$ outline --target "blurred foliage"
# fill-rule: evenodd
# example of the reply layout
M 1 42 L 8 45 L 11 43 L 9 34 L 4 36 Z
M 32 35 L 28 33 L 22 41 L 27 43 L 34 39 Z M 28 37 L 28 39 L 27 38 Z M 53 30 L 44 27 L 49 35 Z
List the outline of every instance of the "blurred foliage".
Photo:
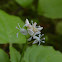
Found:
M 21 57 L 20 52 L 18 52 L 15 48 L 11 47 L 10 48 L 10 58 L 11 62 L 20 62 Z
M 40 15 L 44 15 L 45 17 L 54 18 L 62 18 L 62 0 L 39 0 L 38 7 L 38 11 Z
M 57 23 L 56 28 L 56 32 L 61 35 L 62 35 L 62 21 L 61 21 Z
M 1 44 L 8 43 L 25 43 L 26 41 L 26 37 L 20 33 L 18 36 L 18 39 L 16 35 L 18 31 L 16 28 L 16 25 L 17 27 L 19 22 L 20 24 L 20 26 L 23 27 L 24 23 L 21 19 L 15 16 L 12 16 L 5 13 L 4 11 L 0 10 L 0 44 L 3 43 Z M 4 33 L 4 31 L 5 31 L 5 32 Z
M 1 48 L 0 51 L 0 62 L 10 62 L 9 57 Z
M 29 5 L 35 0 L 17 0 L 15 1 L 23 7 L 31 6 Z
M 47 47 L 43 46 L 34 46 L 27 48 L 27 49 L 21 62 L 62 62 L 62 54 L 59 52 L 54 50 L 52 47 L 48 46 Z
M 0 0 L 0 44 L 3 44 L 1 45 L 0 46 L 0 48 L 4 49 L 9 55 L 8 50 L 9 52 L 8 44 L 4 44 L 6 43 L 19 43 L 15 45 L 15 44 L 12 45 L 16 48 L 16 49 L 13 49 L 15 50 L 17 49 L 18 50 L 16 53 L 13 52 L 9 54 L 19 54 L 19 52 L 18 52 L 19 50 L 21 54 L 22 53 L 24 53 L 23 51 L 25 51 L 27 47 L 27 45 L 25 45 L 26 41 L 25 35 L 24 37 L 20 32 L 19 36 L 19 40 L 17 39 L 16 39 L 15 35 L 16 37 L 15 33 L 17 32 L 16 27 L 18 22 L 20 23 L 21 27 L 24 25 L 24 22 L 26 18 L 30 20 L 30 23 L 32 19 L 33 21 L 39 23 L 37 24 L 44 27 L 44 30 L 43 28 L 42 33 L 46 34 L 45 35 L 46 40 L 45 38 L 45 44 L 43 44 L 41 45 L 48 46 L 52 46 L 57 50 L 61 51 L 62 52 L 62 0 Z M 57 58 L 56 56 L 58 55 L 59 55 L 58 57 L 62 56 L 60 55 L 61 53 L 57 52 L 56 54 L 55 52 L 56 57 L 55 55 L 52 59 L 49 58 L 48 59 L 49 62 L 51 61 L 54 62 L 54 60 L 51 60 L 54 59 L 54 57 L 57 61 L 56 62 L 60 59 L 61 61 L 61 58 L 59 58 L 57 59 Z M 42 51 L 42 47 L 41 46 L 39 50 L 39 51 L 37 50 L 35 51 L 35 48 L 34 51 L 35 52 L 37 51 L 39 52 L 41 49 Z M 22 55 L 22 57 L 25 58 L 26 60 L 25 54 L 24 57 L 23 56 L 23 54 Z M 47 54 L 49 50 L 48 49 L 48 48 L 46 48 L 48 51 L 46 52 Z M 17 57 L 16 61 L 17 61 L 19 60 Z M 25 61 L 27 61 L 29 57 L 27 57 L 27 60 Z M 4 54 L 5 56 L 5 53 L 1 53 Z M 13 60 L 15 61 L 14 59 L 10 59 Z M 11 35 L 11 37 L 8 36 Z M 28 45 L 31 46 L 31 44 Z M 44 52 L 43 50 L 42 54 Z M 32 52 L 34 55 L 33 51 Z M 29 51 L 28 53 L 30 54 Z M 37 55 L 36 57 L 38 58 Z M 31 57 L 30 60 L 32 59 Z M 25 53 L 26 54 L 28 52 Z M 53 54 L 55 53 L 51 53 Z M 38 60 L 40 60 L 39 58 Z M 1 62 L 3 62 L 2 60 Z M 3 55 L 2 56 L 3 58 Z M 41 55 L 40 56 L 41 58 Z M 16 56 L 15 57 L 16 59 Z

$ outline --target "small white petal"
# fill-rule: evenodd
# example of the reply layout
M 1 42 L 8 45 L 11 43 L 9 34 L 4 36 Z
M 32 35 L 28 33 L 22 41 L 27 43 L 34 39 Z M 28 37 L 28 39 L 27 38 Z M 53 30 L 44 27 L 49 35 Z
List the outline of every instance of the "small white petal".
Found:
M 39 34 L 39 38 L 41 38 L 41 34 Z
M 27 26 L 26 23 L 23 27 Z
M 32 25 L 33 25 L 33 21 L 31 20 Z
M 44 40 L 45 40 L 45 38 L 41 39 Z
M 33 36 L 33 39 L 35 39 L 39 41 L 40 41 L 40 38 L 36 36 Z
M 32 36 L 34 33 L 31 29 L 27 29 L 29 34 Z
M 36 28 L 37 23 L 35 22 L 33 25 L 34 28 Z
M 40 31 L 39 31 L 35 33 L 34 36 L 41 33 Z
M 27 35 L 27 30 L 23 29 L 20 30 L 20 31 L 23 35 Z
M 37 27 L 42 27 L 40 25 Z
M 27 18 L 25 24 L 23 27 L 27 26 L 25 27 L 30 28 L 32 27 Z
M 20 29 L 17 27 L 16 25 L 16 29 Z
M 18 25 L 21 30 L 20 24 L 19 26 L 19 22 L 18 24 Z
M 28 26 L 29 23 L 28 19 L 26 19 L 26 23 Z
M 16 34 L 16 35 L 18 39 L 18 33 L 19 35 L 18 31 Z
M 43 43 L 45 43 L 45 41 L 40 41 Z
M 45 35 L 43 34 L 42 34 L 41 37 Z
M 32 40 L 32 37 L 31 37 L 27 40 L 30 41 Z
M 32 44 L 38 43 L 38 41 L 36 39 Z
M 40 45 L 41 41 L 40 43 L 40 40 L 38 45 Z
M 43 27 L 40 27 L 36 29 L 40 30 L 39 31 L 43 29 Z

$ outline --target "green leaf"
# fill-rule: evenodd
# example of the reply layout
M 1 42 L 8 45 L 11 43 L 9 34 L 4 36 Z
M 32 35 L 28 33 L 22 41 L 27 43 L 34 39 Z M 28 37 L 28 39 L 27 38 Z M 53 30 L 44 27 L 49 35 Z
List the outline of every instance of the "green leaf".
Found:
M 62 35 L 62 21 L 60 21 L 60 22 L 56 24 L 56 31 L 57 33 Z
M 10 58 L 11 62 L 20 62 L 21 56 L 20 54 L 15 48 L 11 47 L 10 48 Z
M 23 7 L 26 7 L 30 5 L 31 5 L 34 0 L 17 0 L 15 1 Z
M 49 18 L 62 18 L 62 0 L 39 0 L 38 5 L 38 12 L 39 14 Z
M 20 18 L 12 15 L 8 15 L 8 14 L 1 10 L 0 11 L 0 44 L 3 43 L 25 43 L 26 41 L 26 37 L 22 34 L 16 29 L 16 26 L 18 26 L 17 22 L 18 23 L 19 23 L 22 28 L 24 24 L 24 23 Z M 18 31 L 19 32 L 18 39 L 16 35 Z
M 34 46 L 27 48 L 27 51 L 26 49 L 23 59 L 22 57 L 22 62 L 62 62 L 62 54 L 59 52 L 54 50 L 52 47 L 48 46 L 35 46 L 34 44 Z
M 0 50 L 0 62 L 10 62 L 8 55 L 1 49 Z

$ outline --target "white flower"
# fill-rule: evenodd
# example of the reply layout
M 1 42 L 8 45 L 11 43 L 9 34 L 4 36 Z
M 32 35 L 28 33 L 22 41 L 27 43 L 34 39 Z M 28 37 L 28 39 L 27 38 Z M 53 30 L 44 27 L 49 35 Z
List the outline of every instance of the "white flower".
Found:
M 32 22 L 32 26 L 29 22 L 27 18 L 25 23 L 27 23 L 23 26 L 26 26 L 29 34 L 32 35 L 36 34 L 35 33 L 39 34 L 39 33 L 43 28 L 44 27 L 36 26 L 37 24 L 35 21 L 34 25 Z
M 27 30 L 23 28 L 20 27 L 19 23 L 18 23 L 18 27 L 15 28 L 18 29 L 23 35 L 27 35 Z M 18 38 L 18 34 L 19 32 L 18 31 L 16 35 L 17 35 L 17 38 Z M 19 28 L 18 27 L 19 27 Z
M 44 28 L 40 26 L 36 26 L 37 24 L 35 21 L 33 24 L 33 20 L 32 22 L 31 20 L 32 24 L 30 24 L 27 18 L 25 24 L 23 27 L 27 27 L 27 30 L 23 28 L 22 29 L 18 23 L 19 29 L 17 26 L 17 30 L 18 28 L 22 34 L 25 35 L 29 34 L 31 37 L 27 40 L 30 41 L 33 39 L 31 38 L 35 39 L 33 43 L 34 44 L 39 42 L 39 46 L 42 41 L 43 43 L 45 42 L 41 40 L 45 40 L 40 38 L 44 35 L 42 34 L 41 36 L 41 30 Z M 18 36 L 18 33 L 17 34 Z

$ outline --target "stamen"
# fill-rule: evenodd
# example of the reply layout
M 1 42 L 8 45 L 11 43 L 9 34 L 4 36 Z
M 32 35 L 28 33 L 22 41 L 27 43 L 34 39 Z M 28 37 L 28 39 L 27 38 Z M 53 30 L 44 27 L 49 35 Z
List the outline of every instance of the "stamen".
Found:
M 40 41 L 43 43 L 45 43 L 45 41 Z
M 17 37 L 18 39 L 18 33 L 19 35 L 18 31 L 16 35 Z
M 42 38 L 42 40 L 45 40 L 45 38 Z
M 27 18 L 25 23 L 28 25 L 29 23 L 28 19 Z
M 40 43 L 40 40 L 38 45 L 40 45 L 41 41 Z
M 18 25 L 21 30 L 20 24 L 19 26 L 19 22 L 18 24 Z
M 44 34 L 40 35 L 43 36 L 44 36 Z
M 32 40 L 32 37 L 31 37 L 27 40 L 30 41 Z
M 32 25 L 33 25 L 33 21 L 31 20 Z
M 32 44 L 38 43 L 37 39 L 36 41 L 35 39 L 34 42 Z
M 16 25 L 16 29 L 20 29 L 17 27 Z

